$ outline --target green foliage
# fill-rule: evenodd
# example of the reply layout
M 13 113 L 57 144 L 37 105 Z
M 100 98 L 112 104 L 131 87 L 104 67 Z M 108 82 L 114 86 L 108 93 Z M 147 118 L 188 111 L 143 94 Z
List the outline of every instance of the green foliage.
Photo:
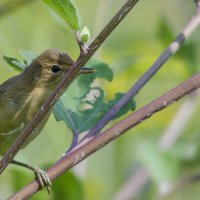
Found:
M 60 199 L 68 199 L 77 200 L 75 199 L 83 200 L 84 198 L 84 194 L 81 182 L 76 178 L 72 172 L 68 172 L 62 175 L 62 176 L 55 180 L 52 186 L 52 192 L 53 198 L 51 198 L 56 200 Z
M 180 50 L 177 54 L 178 57 L 182 59 L 184 59 L 187 64 L 187 69 L 189 73 L 189 77 L 190 76 L 198 72 L 199 71 L 199 67 L 198 64 L 199 66 L 197 59 L 198 61 L 198 56 L 196 52 L 196 44 L 192 42 L 188 42 L 190 43 L 186 43 Z
M 28 184 L 31 181 L 35 178 L 34 175 L 34 173 L 24 168 L 18 167 L 20 166 L 15 166 L 15 170 L 12 170 L 11 173 L 11 180 L 13 191 L 17 191 L 24 187 L 24 185 Z M 34 196 L 29 199 L 33 200 L 38 200 L 47 199 L 48 197 L 48 195 L 46 191 L 42 192 L 37 193 L 35 196 Z
M 61 101 L 58 101 L 53 110 L 54 115 L 57 120 L 63 120 L 73 132 L 78 132 L 78 133 L 86 131 L 90 129 L 109 109 L 122 97 L 123 93 L 117 93 L 113 99 L 109 101 L 105 101 L 105 96 L 104 92 L 102 88 L 93 86 L 94 81 L 98 78 L 105 79 L 112 82 L 113 75 L 111 70 L 107 64 L 94 60 L 92 60 L 85 66 L 96 69 L 96 73 L 85 75 L 81 75 L 67 92 L 61 97 Z M 118 118 L 126 113 L 130 110 L 135 110 L 135 105 L 134 101 L 130 101 L 120 110 L 114 118 Z M 69 103 L 72 102 L 72 104 Z
M 22 71 L 25 67 L 26 65 L 18 60 L 18 59 L 6 56 L 3 56 L 4 59 L 7 63 L 8 64 L 14 68 L 19 71 Z
M 103 89 L 94 85 L 96 80 L 103 79 L 109 81 L 113 81 L 113 73 L 107 64 L 96 60 L 92 60 L 87 63 L 85 67 L 94 69 L 97 71 L 94 73 L 85 75 L 81 75 L 77 78 L 66 92 L 62 95 L 61 99 L 57 101 L 53 108 L 53 113 L 57 121 L 64 121 L 67 125 L 73 132 L 80 133 L 89 130 L 123 95 L 123 93 L 117 93 L 113 99 L 108 101 L 105 100 L 105 95 Z M 32 52 L 24 50 L 20 52 L 25 62 L 21 62 L 14 58 L 10 58 L 6 56 L 3 57 L 9 65 L 19 70 L 25 69 L 25 63 L 29 64 L 36 56 L 36 54 Z M 135 110 L 135 102 L 132 100 L 125 105 L 114 117 L 114 119 L 118 118 L 125 114 L 130 110 Z
M 163 181 L 171 181 L 176 179 L 179 171 L 179 164 L 175 157 L 174 157 L 168 152 L 161 151 L 158 147 L 153 144 L 147 143 L 140 143 L 140 146 L 138 146 L 139 158 L 148 169 L 152 177 L 158 184 Z
M 160 20 L 157 33 L 158 37 L 164 46 L 168 46 L 170 42 L 171 43 L 174 39 L 174 35 L 170 26 L 166 19 L 163 16 Z
M 78 13 L 78 11 L 73 0 L 41 0 L 53 9 L 60 17 L 64 19 L 71 28 L 76 31 L 80 29 L 80 21 Z
M 6 56 L 3 56 L 4 60 L 8 63 L 7 64 L 19 71 L 22 71 L 27 65 L 31 63 L 33 59 L 37 56 L 37 54 L 31 51 L 24 50 L 20 50 L 19 52 L 22 57 L 23 57 L 24 61 L 22 62 L 15 58 L 10 57 Z

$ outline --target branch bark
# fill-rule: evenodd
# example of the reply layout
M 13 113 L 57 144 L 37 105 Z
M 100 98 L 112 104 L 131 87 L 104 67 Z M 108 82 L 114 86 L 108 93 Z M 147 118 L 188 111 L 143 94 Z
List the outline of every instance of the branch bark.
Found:
M 86 158 L 90 155 L 98 150 L 132 128 L 141 123 L 145 120 L 150 117 L 157 112 L 163 109 L 182 98 L 186 95 L 194 91 L 200 87 L 200 73 L 199 73 L 183 83 L 163 95 L 145 106 L 141 108 L 127 117 L 101 134 L 95 137 L 90 139 L 77 149 L 64 156 L 55 164 L 47 170 L 48 177 L 49 175 L 50 180 L 53 180 Z M 8 199 L 9 200 L 22 199 L 26 199 L 31 196 L 39 190 L 39 185 L 37 181 L 33 181 Z

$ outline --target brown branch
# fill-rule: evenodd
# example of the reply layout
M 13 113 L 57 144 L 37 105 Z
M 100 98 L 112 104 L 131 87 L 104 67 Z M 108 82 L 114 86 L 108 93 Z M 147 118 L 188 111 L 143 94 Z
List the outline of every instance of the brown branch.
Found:
M 21 6 L 23 6 L 27 4 L 28 3 L 30 3 L 34 1 L 32 0 L 9 0 L 4 3 L 0 5 L 0 17 L 4 16 L 8 14 L 14 10 L 20 7 Z
M 50 180 L 53 180 L 83 160 L 90 155 L 121 135 L 142 122 L 157 112 L 165 108 L 176 101 L 177 101 L 195 90 L 200 87 L 200 73 L 199 73 L 183 83 L 163 95 L 140 109 L 130 115 L 124 119 L 101 134 L 89 140 L 85 144 L 66 155 L 50 168 L 47 171 L 48 177 L 49 175 Z M 29 197 L 35 193 L 39 190 L 39 186 L 37 181 L 33 181 L 8 199 L 10 200 L 21 199 L 25 199 Z
M 102 44 L 105 40 L 110 34 L 124 18 L 131 10 L 136 4 L 139 0 L 127 0 L 125 4 L 122 7 L 110 21 L 106 26 L 91 44 L 89 45 L 88 50 L 86 54 L 81 54 L 75 63 L 71 68 L 69 72 L 68 72 L 50 97 L 46 100 L 44 104 L 41 108 L 37 113 L 33 119 L 22 132 L 0 161 L 0 173 L 2 173 L 7 166 L 13 159 L 14 157 L 17 153 L 24 145 L 32 135 L 33 130 L 37 127 L 40 122 L 41 121 L 64 91 L 77 76 L 79 72 L 79 71 L 87 62 Z

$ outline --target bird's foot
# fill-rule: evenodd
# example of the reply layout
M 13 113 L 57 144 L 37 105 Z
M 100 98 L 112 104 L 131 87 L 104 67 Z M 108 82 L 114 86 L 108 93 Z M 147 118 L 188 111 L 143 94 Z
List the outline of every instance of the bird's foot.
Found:
M 33 172 L 34 170 L 35 176 L 36 178 L 39 183 L 39 184 L 42 189 L 46 187 L 49 194 L 50 194 L 50 187 L 52 184 L 49 178 L 49 177 L 45 171 L 37 167 L 33 167 Z

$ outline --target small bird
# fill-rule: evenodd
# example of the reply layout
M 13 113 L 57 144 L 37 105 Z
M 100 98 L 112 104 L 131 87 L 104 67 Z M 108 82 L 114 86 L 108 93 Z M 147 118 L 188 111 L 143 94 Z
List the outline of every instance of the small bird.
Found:
M 74 62 L 67 54 L 54 49 L 50 49 L 45 51 L 35 59 L 33 60 L 31 64 L 26 67 L 22 73 L 9 79 L 0 85 L 0 154 L 3 155 L 6 151 L 12 144 L 26 126 L 31 120 L 43 104 L 44 102 L 51 94 L 63 77 L 69 70 L 74 63 Z M 23 166 L 30 169 L 34 170 L 34 171 L 38 177 L 41 186 L 50 184 L 50 181 L 43 171 L 29 165 L 13 160 L 12 163 Z M 34 131 L 33 135 L 30 139 L 25 146 L 29 143 L 40 133 L 47 121 L 51 113 L 51 110 L 39 125 Z M 89 68 L 83 68 L 80 70 L 80 74 L 94 73 L 94 70 Z

